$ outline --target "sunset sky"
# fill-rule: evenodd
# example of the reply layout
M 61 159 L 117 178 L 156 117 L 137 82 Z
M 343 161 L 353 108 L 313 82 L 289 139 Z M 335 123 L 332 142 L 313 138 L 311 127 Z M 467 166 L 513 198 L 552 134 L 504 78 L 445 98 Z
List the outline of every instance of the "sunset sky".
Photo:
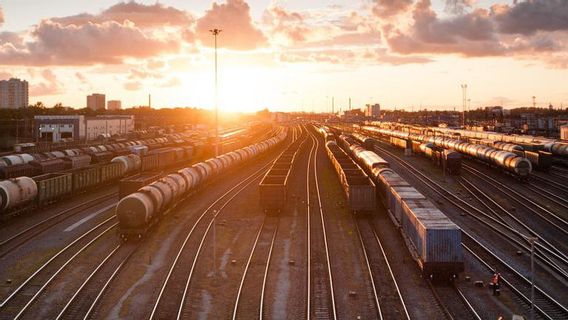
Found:
M 472 107 L 500 104 L 509 107 L 530 105 L 534 94 L 539 106 L 568 106 L 568 0 L 503 1 L 475 0 L 449 1 L 407 0 L 291 0 L 287 1 L 229 0 L 216 2 L 180 0 L 120 2 L 109 0 L 88 1 L 84 0 L 0 0 L 0 78 L 17 77 L 30 81 L 30 103 L 41 101 L 50 106 L 58 102 L 78 108 L 85 107 L 85 95 L 94 92 L 106 93 L 108 99 L 121 99 L 125 106 L 146 104 L 150 92 L 155 107 L 178 106 L 213 107 L 213 38 L 207 30 L 215 27 L 223 29 L 219 42 L 220 107 L 225 110 L 253 111 L 263 108 L 286 111 L 329 109 L 331 96 L 335 96 L 336 108 L 346 108 L 350 96 L 355 107 L 376 101 L 386 108 L 431 108 L 450 109 L 461 104 L 460 83 L 468 83 Z

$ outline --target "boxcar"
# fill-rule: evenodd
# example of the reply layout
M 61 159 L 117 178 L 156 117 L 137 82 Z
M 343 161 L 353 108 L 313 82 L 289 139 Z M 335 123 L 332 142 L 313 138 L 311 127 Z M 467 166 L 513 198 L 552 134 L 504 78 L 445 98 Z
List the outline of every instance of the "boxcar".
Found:
M 27 163 L 24 164 L 18 164 L 6 166 L 0 166 L 0 179 L 7 179 L 19 177 L 24 176 L 31 177 L 37 175 L 39 169 Z
M 101 172 L 98 166 L 93 165 L 77 170 L 73 170 L 73 189 L 74 193 L 81 192 L 99 185 L 101 184 Z
M 71 195 L 73 191 L 73 181 L 71 173 L 51 173 L 42 175 L 33 178 L 36 183 L 38 189 L 37 202 L 40 205 L 53 201 L 57 200 L 65 196 Z

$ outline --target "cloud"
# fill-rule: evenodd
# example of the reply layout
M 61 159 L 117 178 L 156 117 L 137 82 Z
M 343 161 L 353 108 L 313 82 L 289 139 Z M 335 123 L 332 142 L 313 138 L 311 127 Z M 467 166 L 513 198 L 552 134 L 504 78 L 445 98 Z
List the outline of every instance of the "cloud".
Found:
M 373 3 L 372 11 L 376 16 L 381 17 L 390 17 L 402 13 L 411 6 L 414 0 L 374 0 Z
M 3 10 L 1 6 L 0 7 L 0 26 L 2 26 L 5 21 L 4 16 Z
M 126 21 L 130 21 L 139 27 L 161 27 L 165 25 L 176 26 L 190 26 L 193 22 L 193 17 L 187 12 L 172 7 L 157 3 L 153 5 L 146 5 L 133 1 L 116 4 L 103 11 L 99 14 L 95 15 L 85 13 L 71 16 L 50 19 L 65 26 L 73 24 L 76 25 L 83 25 L 91 23 L 95 23 L 99 24 L 104 22 L 113 21 L 117 22 L 121 24 Z
M 463 14 L 466 10 L 467 9 L 471 8 L 475 4 L 476 0 L 446 0 L 446 2 L 445 11 L 454 14 Z
M 42 77 L 44 81 L 37 84 L 31 86 L 30 91 L 30 95 L 39 96 L 53 95 L 60 94 L 63 90 L 61 83 L 58 80 L 55 74 L 49 69 L 46 69 L 41 72 Z
M 512 6 L 506 5 L 494 5 L 492 9 L 495 19 L 498 24 L 499 31 L 503 33 L 528 35 L 533 34 L 538 31 L 553 31 L 568 30 L 568 1 L 564 0 L 530 0 L 528 1 L 519 2 Z
M 19 48 L 10 44 L 4 44 L 0 46 L 0 64 L 41 65 L 88 65 L 100 63 L 111 64 L 117 64 L 128 58 L 147 58 L 167 53 L 173 53 L 179 51 L 179 43 L 171 39 L 163 39 L 146 35 L 131 22 L 120 23 L 116 22 L 104 22 L 100 24 L 90 23 L 83 25 L 65 25 L 45 19 L 32 31 L 33 41 L 25 43 L 25 48 Z
M 213 37 L 208 30 L 216 28 L 223 30 L 218 43 L 219 47 L 237 50 L 250 50 L 266 46 L 267 44 L 267 39 L 263 33 L 254 25 L 250 15 L 250 8 L 248 4 L 242 0 L 227 0 L 226 4 L 218 4 L 214 2 L 211 9 L 207 10 L 204 16 L 197 20 L 196 28 L 197 36 L 205 46 L 214 47 Z
M 271 30 L 271 34 L 274 36 L 279 36 L 283 37 L 292 43 L 302 42 L 306 40 L 307 36 L 312 33 L 312 28 L 309 28 L 305 21 L 304 16 L 298 12 L 288 11 L 280 6 L 272 6 L 265 10 L 263 17 L 263 21 Z
M 387 37 L 387 41 L 393 51 L 404 54 L 421 53 L 455 53 L 467 56 L 483 56 L 504 54 L 506 48 L 502 46 L 495 33 L 495 29 L 488 10 L 482 9 L 477 9 L 471 12 L 446 19 L 438 19 L 436 13 L 431 9 L 429 0 L 420 0 L 415 6 L 413 12 L 413 23 L 408 32 L 403 32 L 399 30 L 392 30 Z
M 389 52 L 384 48 L 379 49 L 365 50 L 335 49 L 306 51 L 286 52 L 279 56 L 281 62 L 290 63 L 323 63 L 347 65 L 386 65 L 423 64 L 433 62 L 430 58 L 419 56 L 412 56 L 396 55 Z
M 0 32 L 0 47 L 5 46 L 12 46 L 16 48 L 23 48 L 24 46 L 24 41 L 23 36 L 15 32 L 3 31 L 4 32 Z
M 137 91 L 141 89 L 142 88 L 142 84 L 138 81 L 135 81 L 131 82 L 126 82 L 124 85 L 124 89 L 131 91 Z

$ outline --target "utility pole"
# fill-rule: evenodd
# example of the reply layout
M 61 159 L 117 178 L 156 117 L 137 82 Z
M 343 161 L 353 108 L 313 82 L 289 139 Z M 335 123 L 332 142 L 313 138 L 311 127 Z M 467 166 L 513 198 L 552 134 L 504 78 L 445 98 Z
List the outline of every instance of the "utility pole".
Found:
M 209 30 L 213 35 L 214 37 L 214 45 L 215 51 L 214 55 L 215 71 L 215 157 L 219 156 L 218 151 L 218 96 L 218 68 L 217 45 L 217 36 L 223 31 L 220 29 L 215 29 Z
M 467 84 L 463 84 L 461 85 L 462 91 L 462 99 L 463 97 L 462 104 L 463 102 L 462 109 L 462 127 L 465 128 L 466 120 L 466 116 L 465 109 L 466 111 L 467 93 Z
M 214 50 L 215 76 L 215 137 L 215 157 L 218 157 L 219 153 L 219 148 L 218 125 L 218 69 L 217 46 L 217 37 L 223 30 L 215 28 L 209 31 L 214 35 L 214 44 L 215 52 Z M 217 275 L 216 270 L 216 218 L 219 211 L 215 210 L 213 220 L 213 260 L 214 278 L 216 279 Z

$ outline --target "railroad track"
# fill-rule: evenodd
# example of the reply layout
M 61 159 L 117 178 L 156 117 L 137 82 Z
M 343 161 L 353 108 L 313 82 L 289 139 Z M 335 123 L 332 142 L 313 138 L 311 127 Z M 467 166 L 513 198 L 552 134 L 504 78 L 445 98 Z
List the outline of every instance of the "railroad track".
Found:
M 478 209 L 473 207 L 459 198 L 459 197 L 447 190 L 442 186 L 411 166 L 399 157 L 388 151 L 377 146 L 375 148 L 388 155 L 403 166 L 409 169 L 408 172 L 414 176 L 435 192 L 444 198 L 449 202 L 479 221 L 481 220 L 472 213 L 472 211 L 484 213 Z M 555 308 L 563 311 L 567 308 L 559 303 L 543 290 L 539 288 L 538 289 L 544 298 L 540 303 L 546 303 L 553 306 L 549 308 Z M 493 255 L 492 251 L 470 236 L 466 231 L 462 229 L 463 234 L 468 235 L 468 239 L 475 241 L 483 250 L 485 254 Z M 523 295 L 521 290 L 516 289 L 513 284 L 511 287 L 517 296 L 524 300 L 527 297 Z M 546 318 L 552 317 L 553 320 L 555 314 L 550 315 L 545 309 L 541 309 L 540 313 Z M 507 265 L 509 269 L 516 274 L 521 275 L 518 271 L 511 266 Z M 549 264 L 545 258 L 541 263 Z M 469 205 L 472 210 L 465 209 Z M 563 317 L 564 318 L 568 318 L 568 313 Z M 493 257 L 497 258 L 499 257 L 495 256 Z
M 309 154 L 307 175 L 306 179 L 307 187 L 307 228 L 308 232 L 307 239 L 307 302 L 306 319 L 337 319 L 337 313 L 333 283 L 333 279 L 330 261 L 329 251 L 321 201 L 319 185 L 317 177 L 317 154 L 319 146 L 319 141 L 310 129 L 309 131 L 310 137 L 312 140 L 312 147 Z M 315 192 L 315 198 L 312 194 L 312 179 Z M 313 210 L 315 206 L 318 210 Z
M 215 223 L 217 217 L 222 213 L 224 208 L 246 189 L 265 174 L 272 162 L 270 160 L 268 163 L 244 179 L 221 196 L 201 213 L 191 228 L 186 235 L 162 284 L 157 297 L 153 304 L 149 319 L 174 319 L 189 318 L 189 311 L 185 306 L 196 266 L 206 240 Z M 179 266 L 190 266 L 187 273 L 187 268 Z
M 16 233 L 1 241 L 0 242 L 0 258 L 2 258 L 30 241 L 42 233 L 61 222 L 78 214 L 89 208 L 93 207 L 117 196 L 117 191 L 110 194 L 106 194 L 86 202 L 81 203 L 42 220 Z
M 502 259 L 493 254 L 491 250 L 476 240 L 470 235 L 463 230 L 465 236 L 462 242 L 462 246 L 486 267 L 490 272 L 497 268 L 501 274 L 501 278 L 505 285 L 519 297 L 521 302 L 525 308 L 530 309 L 530 279 L 524 276 Z M 568 319 L 568 309 L 555 299 L 545 292 L 539 286 L 535 286 L 535 310 L 543 319 Z
M 535 180 L 537 180 L 553 188 L 563 192 L 564 193 L 568 193 L 568 186 L 566 185 L 566 181 L 565 181 L 560 182 L 554 179 L 557 177 L 565 178 L 567 177 L 563 175 L 558 173 L 553 174 L 551 173 L 548 177 L 544 177 L 540 174 L 533 171 L 531 174 L 531 178 Z
M 262 320 L 265 316 L 264 312 L 264 304 L 267 280 L 270 267 L 271 259 L 279 224 L 279 218 L 275 217 L 265 216 L 265 219 L 257 234 L 243 272 L 237 293 L 233 309 L 232 319 L 246 319 L 257 318 Z M 298 148 L 302 148 L 307 138 L 307 134 L 303 136 L 303 130 L 300 129 L 302 135 L 297 135 L 297 131 L 294 131 L 293 143 L 297 139 L 301 138 L 302 140 Z
M 94 245 L 101 237 L 107 234 L 117 226 L 114 215 L 95 226 L 52 256 L 49 260 L 40 266 L 33 274 L 28 277 L 0 303 L 0 319 L 17 319 L 21 318 L 42 293 L 67 266 L 77 257 L 87 249 Z M 70 249 L 78 247 L 75 251 Z M 96 231 L 102 229 L 101 233 Z M 39 282 L 42 286 L 37 286 Z
M 258 232 L 247 260 L 239 286 L 233 309 L 232 319 L 251 319 L 255 318 L 264 319 L 264 302 L 266 283 L 276 236 L 278 231 L 279 218 L 275 217 L 265 216 L 265 220 Z
M 433 284 L 431 280 L 426 280 L 436 300 L 443 311 L 447 319 L 451 320 L 456 319 L 472 319 L 481 320 L 481 317 L 473 307 L 461 290 L 454 285 L 443 284 L 439 285 Z
M 371 283 L 372 291 L 370 294 L 376 306 L 377 315 L 379 319 L 410 319 L 406 304 L 401 293 L 396 279 L 379 237 L 369 221 L 361 221 L 364 219 L 353 217 L 356 229 L 363 251 L 365 262 Z
M 568 257 L 558 250 L 557 243 L 551 243 L 544 237 L 533 230 L 518 218 L 512 214 L 495 201 L 490 195 L 477 187 L 467 179 L 462 176 L 460 183 L 465 190 L 467 191 L 492 213 L 494 217 L 500 220 L 499 224 L 503 225 L 502 231 L 510 233 L 511 237 L 507 237 L 511 240 L 518 246 L 522 248 L 530 254 L 530 248 L 526 243 L 526 239 L 530 237 L 536 237 L 541 240 L 537 245 L 537 258 L 545 261 L 547 265 L 565 280 L 568 280 Z M 498 213 L 497 211 L 505 214 L 505 217 Z M 495 223 L 495 219 L 489 223 Z
M 548 186 L 553 188 L 566 194 L 568 193 L 568 187 L 566 184 L 566 182 L 562 183 L 552 180 L 535 173 L 536 172 L 532 172 L 531 177 L 532 179 L 540 182 Z
M 127 243 L 121 243 L 114 248 L 83 281 L 79 288 L 75 292 L 58 314 L 56 319 L 88 319 L 92 317 L 96 306 L 106 291 L 110 283 L 116 276 L 132 255 L 138 248 L 140 243 L 135 245 Z
M 568 236 L 568 222 L 557 214 L 528 198 L 505 184 L 500 182 L 476 169 L 464 164 L 462 166 L 466 171 L 475 176 L 500 189 L 502 193 L 506 194 L 511 198 L 522 204 L 530 211 L 557 229 L 563 234 Z

